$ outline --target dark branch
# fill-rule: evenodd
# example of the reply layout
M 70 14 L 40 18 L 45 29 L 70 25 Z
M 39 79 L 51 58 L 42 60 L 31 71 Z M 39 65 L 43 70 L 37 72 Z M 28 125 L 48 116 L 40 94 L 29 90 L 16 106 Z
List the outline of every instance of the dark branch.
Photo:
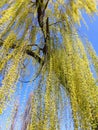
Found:
M 4 40 L 0 39 L 0 48 L 3 44 L 3 41 Z
M 46 23 L 46 31 L 45 44 L 43 50 L 44 55 L 45 54 L 48 53 L 48 45 L 47 45 L 50 37 L 49 28 L 49 18 L 47 18 Z
M 28 49 L 26 51 L 27 54 L 33 57 L 38 60 L 39 63 L 43 62 L 41 57 L 39 55 L 32 51 Z
M 31 50 L 30 49 L 26 49 L 26 53 L 30 56 L 31 56 L 38 60 L 39 63 L 43 62 L 41 57 L 37 54 Z M 3 44 L 4 42 L 1 38 L 0 41 L 0 48 Z M 11 49 L 14 49 L 16 46 L 14 43 L 11 47 Z M 41 48 L 41 50 L 42 50 L 42 49 Z
M 46 9 L 48 5 L 49 1 L 50 0 L 47 0 L 46 4 L 43 11 L 45 12 Z
M 66 20 L 59 20 L 61 21 L 57 21 L 53 23 L 49 24 L 49 26 L 50 26 L 61 23 Z
M 43 0 L 39 1 L 40 0 L 36 0 L 37 9 L 37 13 L 38 17 L 37 15 L 38 19 L 38 22 L 41 29 L 44 37 L 44 41 L 45 43 L 43 49 L 43 54 L 45 54 L 45 56 L 48 52 L 48 44 L 47 46 L 49 39 L 50 36 L 49 31 L 49 18 L 46 19 L 46 31 L 45 29 L 46 33 L 46 37 L 45 35 L 44 28 L 44 21 L 43 23 L 44 19 L 45 11 L 48 5 L 49 1 L 50 0 L 47 0 L 46 5 L 45 4 L 44 9 L 42 5 L 43 5 Z
M 37 15 L 38 19 L 38 22 L 41 29 L 44 34 L 43 27 L 43 22 L 44 14 L 45 10 L 44 12 L 43 9 L 42 4 L 43 6 L 43 0 L 36 0 L 37 12 L 38 17 Z

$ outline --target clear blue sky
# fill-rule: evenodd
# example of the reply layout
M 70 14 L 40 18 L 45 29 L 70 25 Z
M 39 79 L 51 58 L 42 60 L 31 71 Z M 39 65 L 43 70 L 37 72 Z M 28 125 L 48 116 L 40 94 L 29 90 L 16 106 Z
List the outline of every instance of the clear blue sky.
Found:
M 83 23 L 82 21 L 81 24 L 80 33 L 81 33 L 85 34 L 88 38 L 88 39 L 92 44 L 98 56 L 98 16 L 96 15 L 95 14 L 93 18 L 89 18 L 85 13 L 83 16 L 85 20 L 86 24 L 87 22 L 88 30 L 86 27 Z

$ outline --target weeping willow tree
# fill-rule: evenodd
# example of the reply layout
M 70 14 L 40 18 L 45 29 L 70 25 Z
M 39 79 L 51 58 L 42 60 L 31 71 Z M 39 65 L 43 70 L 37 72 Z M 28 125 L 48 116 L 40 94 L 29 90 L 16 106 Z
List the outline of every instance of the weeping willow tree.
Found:
M 60 130 L 60 120 L 62 111 L 64 107 L 65 101 L 66 96 L 64 96 L 66 92 L 72 111 L 72 116 L 75 130 L 97 130 L 98 128 L 98 78 L 98 57 L 91 44 L 88 40 L 82 40 L 78 32 L 78 26 L 80 25 L 80 21 L 84 20 L 81 13 L 85 11 L 91 18 L 97 11 L 97 6 L 95 0 L 30 0 L 0 0 L 0 74 L 2 78 L 2 82 L 0 88 L 0 112 L 1 114 L 17 90 L 17 83 L 20 82 L 27 83 L 31 83 L 38 79 L 41 81 L 33 86 L 35 87 L 33 94 L 28 101 L 24 114 L 22 126 L 22 130 Z M 30 72 L 30 78 L 26 76 L 28 70 L 32 71 L 30 67 L 28 69 L 28 64 L 30 64 L 34 70 L 33 71 L 34 76 Z M 29 121 L 25 121 L 25 119 L 29 119 Z

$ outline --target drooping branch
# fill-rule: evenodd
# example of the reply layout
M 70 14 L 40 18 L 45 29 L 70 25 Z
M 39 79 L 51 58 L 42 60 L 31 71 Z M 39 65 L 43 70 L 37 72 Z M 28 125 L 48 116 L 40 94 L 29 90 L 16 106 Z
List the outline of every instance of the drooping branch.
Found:
M 25 52 L 26 52 L 26 54 L 36 59 L 37 59 L 37 60 L 40 64 L 42 62 L 42 58 L 36 53 L 34 51 L 27 48 Z M 0 47 L 3 46 L 4 41 L 1 39 L 0 40 Z M 11 49 L 15 49 L 16 45 L 14 43 L 11 47 Z M 29 45 L 28 44 L 28 46 L 29 46 Z
M 24 112 L 22 123 L 22 127 L 21 130 L 27 130 L 27 128 L 30 123 L 32 115 L 31 114 L 32 103 L 33 93 L 31 93 L 26 104 L 26 108 Z
M 38 17 L 38 22 L 43 34 L 44 38 L 44 43 L 45 41 L 43 49 L 41 47 L 40 49 L 43 53 L 45 56 L 48 50 L 48 45 L 46 44 L 49 39 L 49 18 L 46 19 L 46 28 L 45 26 L 46 29 L 44 33 L 44 25 L 43 27 L 44 23 L 43 25 L 44 22 L 43 22 L 45 14 L 45 11 L 49 2 L 49 0 L 47 0 L 47 1 L 44 7 L 42 6 L 43 4 L 43 0 L 39 1 L 41 0 L 36 0 L 37 11 Z M 39 55 L 32 50 L 27 48 L 25 52 L 27 53 L 27 55 L 31 56 L 38 60 L 39 63 L 42 63 L 43 62 L 41 57 L 39 56 L 41 55 Z M 0 41 L 0 48 L 3 44 L 4 42 L 1 38 Z M 14 43 L 11 47 L 11 49 L 14 49 L 16 46 Z M 46 31 L 46 35 L 45 37 L 45 33 Z
M 15 109 L 13 115 L 14 113 L 12 120 L 11 126 L 10 130 L 14 130 L 15 129 L 15 125 L 18 112 L 19 108 L 19 104 L 15 104 Z
M 26 52 L 28 55 L 34 57 L 36 60 L 37 58 L 37 60 L 40 64 L 42 61 L 42 59 L 39 55 L 32 51 L 28 49 L 27 48 Z

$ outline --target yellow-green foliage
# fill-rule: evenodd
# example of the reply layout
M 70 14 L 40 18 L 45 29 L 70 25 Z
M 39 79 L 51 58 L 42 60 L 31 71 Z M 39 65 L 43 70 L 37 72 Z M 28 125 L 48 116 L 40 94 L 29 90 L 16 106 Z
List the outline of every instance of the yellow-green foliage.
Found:
M 79 125 L 83 130 L 89 130 L 92 126 L 92 128 L 96 126 L 96 122 L 95 119 L 97 119 L 98 121 L 98 107 L 97 109 L 98 103 L 98 91 L 95 80 L 91 72 L 89 62 L 87 58 L 86 53 L 84 47 L 82 43 L 78 37 L 75 39 L 70 38 L 68 34 L 64 34 L 64 31 L 63 34 L 65 38 L 64 43 L 65 49 L 58 50 L 58 51 L 53 54 L 53 61 L 52 59 L 54 66 L 54 71 L 56 75 L 59 79 L 60 81 L 68 92 L 68 95 L 70 95 L 70 97 L 72 109 L 74 120 L 75 125 L 75 129 L 78 129 Z
M 17 50 L 13 50 L 15 51 L 12 56 L 13 59 L 12 60 L 10 64 L 10 66 L 8 65 L 9 67 L 8 70 L 6 70 L 7 72 L 6 71 L 5 76 L 2 82 L 2 87 L 0 89 L 0 103 L 1 101 L 0 107 L 4 107 L 5 101 L 10 99 L 11 94 L 15 91 L 14 88 L 15 90 L 14 85 L 15 87 L 15 82 L 18 80 L 19 76 L 19 66 L 24 59 L 23 57 L 24 53 L 24 48 L 25 44 L 23 43 L 22 43 Z M 6 63 L 6 59 L 4 59 L 5 61 L 3 63 L 3 65 L 5 65 L 4 63 Z M 14 59 L 13 57 L 14 55 Z M 1 64 L 2 66 L 2 63 Z
M 90 68 L 91 64 L 92 64 L 98 76 L 98 57 L 89 43 L 86 44 L 87 46 L 84 45 L 78 35 L 77 31 L 75 30 L 76 24 L 80 24 L 82 17 L 81 11 L 84 10 L 90 15 L 91 15 L 97 11 L 96 4 L 94 0 L 71 0 L 67 1 L 61 0 L 49 0 L 50 6 L 47 6 L 46 11 L 44 18 L 44 22 L 47 17 L 49 17 L 49 31 L 53 34 L 48 41 L 49 47 L 48 54 L 44 58 L 45 62 L 42 68 L 42 77 L 43 81 L 41 81 L 41 85 L 37 88 L 32 98 L 31 109 L 31 121 L 28 125 L 27 130 L 60 130 L 60 123 L 59 119 L 60 117 L 59 113 L 62 112 L 58 109 L 60 105 L 63 106 L 63 98 L 62 93 L 60 89 L 62 86 L 64 90 L 63 94 L 66 91 L 68 97 L 69 97 L 72 110 L 72 113 L 74 121 L 74 126 L 75 130 L 81 129 L 86 130 L 94 129 L 98 124 L 98 90 L 97 86 L 96 81 L 92 73 Z M 20 76 L 20 67 L 26 58 L 27 59 L 26 51 L 27 47 L 30 43 L 35 44 L 37 34 L 40 32 L 43 39 L 43 32 L 40 31 L 41 29 L 32 26 L 39 26 L 34 22 L 37 18 L 37 8 L 35 3 L 30 0 L 3 0 L 3 2 L 0 1 L 0 7 L 2 7 L 0 14 L 0 28 L 1 30 L 0 35 L 0 39 L 3 39 L 3 44 L 0 43 L 0 72 L 4 77 L 2 81 L 2 86 L 0 86 L 0 112 L 1 114 L 6 105 L 6 101 L 9 100 L 16 89 L 16 84 Z M 62 39 L 62 43 L 59 43 L 59 40 L 56 40 L 57 36 L 55 36 L 57 32 L 61 35 Z M 59 26 L 53 26 L 56 24 L 51 24 L 56 20 Z M 7 9 L 3 9 L 4 4 L 8 4 Z M 46 1 L 44 0 L 42 7 L 44 8 Z M 42 44 L 43 40 L 39 39 L 39 44 Z M 23 36 L 19 37 L 19 33 L 23 31 L 22 35 Z M 44 23 L 44 30 L 45 34 L 46 25 Z M 28 48 L 32 51 L 32 47 Z M 51 43 L 52 39 L 55 40 Z M 31 27 L 33 29 L 30 31 Z
M 96 52 L 94 50 L 92 46 L 91 43 L 89 43 L 88 41 L 86 42 L 86 50 L 87 50 L 87 54 L 90 59 L 90 62 L 94 67 L 95 68 L 95 71 L 97 75 L 98 76 L 98 56 L 96 55 Z M 97 78 L 98 78 L 98 77 Z
M 59 130 L 60 129 L 59 124 L 58 113 L 60 113 L 62 112 L 57 109 L 63 104 L 59 101 L 61 101 L 62 97 L 60 98 L 59 96 L 61 91 L 60 90 L 60 85 L 57 78 L 54 75 L 52 64 L 52 59 L 51 57 L 51 62 L 48 64 L 50 64 L 49 67 L 49 75 L 48 73 L 46 81 L 46 85 L 44 88 L 41 84 L 43 84 L 43 83 L 42 81 L 40 85 L 33 95 L 32 100 L 31 115 L 32 119 L 30 124 L 28 126 L 28 130 L 36 130 L 34 129 L 41 130 L 51 130 L 55 129 Z M 44 92 L 43 88 L 44 89 L 46 90 Z M 60 116 L 59 116 L 60 119 L 62 117 Z

